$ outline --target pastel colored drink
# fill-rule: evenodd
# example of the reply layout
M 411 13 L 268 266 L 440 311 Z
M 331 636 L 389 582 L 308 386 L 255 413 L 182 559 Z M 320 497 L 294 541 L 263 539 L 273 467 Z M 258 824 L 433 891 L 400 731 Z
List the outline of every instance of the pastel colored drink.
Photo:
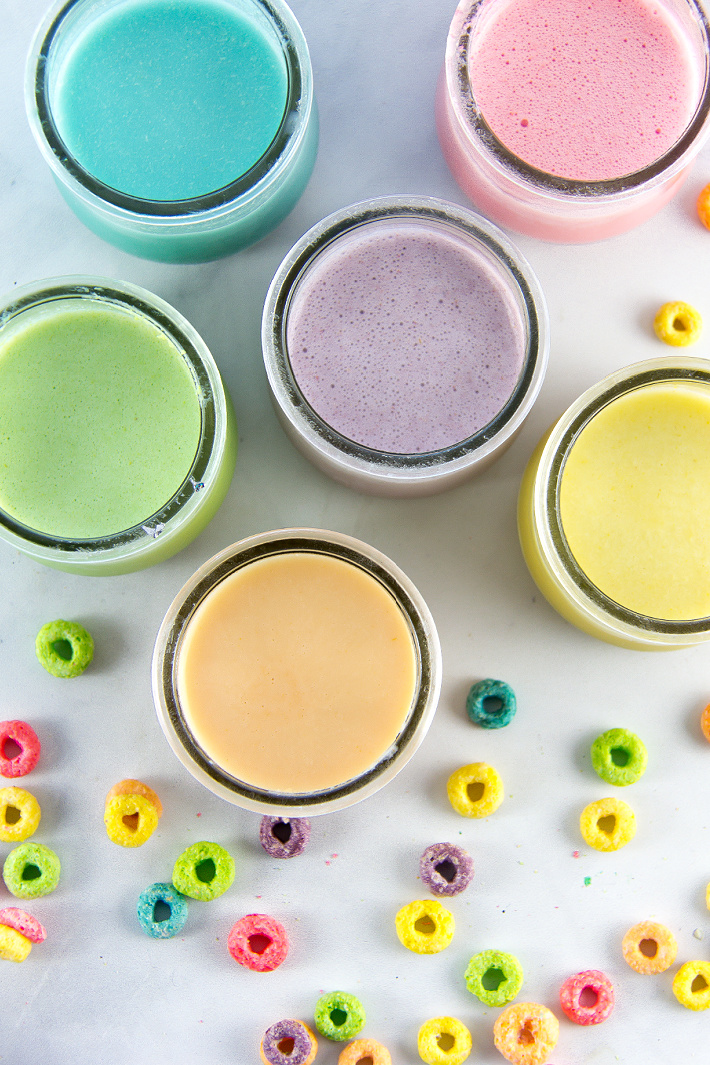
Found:
M 710 548 L 706 532 L 710 518 L 710 364 L 705 360 L 669 360 L 642 363 L 616 374 L 586 394 L 563 417 L 533 456 L 521 489 L 519 517 L 522 544 L 532 574 L 551 602 L 570 620 L 593 634 L 625 646 L 654 647 L 683 646 L 710 638 Z
M 322 222 L 291 251 L 272 284 L 264 316 L 264 351 L 273 395 L 286 430 L 307 455 L 340 480 L 368 490 L 402 495 L 441 489 L 475 470 L 511 439 L 539 381 L 546 352 L 541 334 L 545 306 L 528 285 L 529 276 L 519 258 L 483 220 L 437 201 L 386 201 L 361 204 Z M 314 435 L 340 449 L 340 465 L 310 445 L 311 437 L 297 430 L 307 417 Z M 288 402 L 297 393 L 299 403 Z
M 33 128 L 69 202 L 92 228 L 130 250 L 150 257 L 180 260 L 208 258 L 248 243 L 284 216 L 301 191 L 313 162 L 316 135 L 308 70 L 301 72 L 299 63 L 308 64 L 307 51 L 292 14 L 277 0 L 113 0 L 101 5 L 86 0 L 62 4 L 39 31 L 28 74 L 28 105 Z
M 214 513 L 230 481 L 235 453 L 230 411 L 218 374 L 200 340 L 174 310 L 141 290 L 111 282 L 73 278 L 48 282 L 19 295 L 3 310 L 0 346 L 0 535 L 43 562 L 82 572 L 121 572 L 166 557 L 193 537 Z
M 456 179 L 475 202 L 499 221 L 530 234 L 560 241 L 594 240 L 631 227 L 658 209 L 675 191 L 706 135 L 708 111 L 708 37 L 703 5 L 692 0 L 600 0 L 592 5 L 572 0 L 491 0 L 483 5 L 461 2 L 453 20 L 437 102 L 437 118 L 442 148 Z
M 385 556 L 349 537 L 312 530 L 285 530 L 249 538 L 208 561 L 178 595 L 161 628 L 154 656 L 154 693 L 162 727 L 179 758 L 199 780 L 234 803 L 255 809 L 321 812 L 346 806 L 378 789 L 400 769 L 419 744 L 435 709 L 439 686 L 439 648 L 434 625 L 417 591 Z

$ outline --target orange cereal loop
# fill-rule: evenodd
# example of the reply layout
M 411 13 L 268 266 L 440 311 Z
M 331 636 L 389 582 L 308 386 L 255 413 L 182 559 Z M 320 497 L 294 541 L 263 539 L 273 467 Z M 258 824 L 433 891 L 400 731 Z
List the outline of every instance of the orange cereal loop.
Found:
M 674 346 L 687 346 L 697 341 L 702 330 L 702 318 L 698 311 L 689 304 L 682 301 L 672 301 L 661 306 L 654 319 L 654 330 L 658 338 L 665 343 Z
M 585 842 L 596 850 L 605 851 L 614 851 L 620 849 L 633 838 L 636 830 L 635 816 L 630 806 L 620 799 L 607 798 L 589 804 L 583 811 L 580 818 L 580 829 Z
M 141 795 L 154 804 L 158 818 L 162 817 L 162 804 L 160 799 L 154 790 L 139 780 L 129 778 L 121 781 L 113 786 L 108 793 L 106 797 L 106 804 L 117 795 L 135 794 Z
M 119 794 L 108 800 L 106 804 L 104 818 L 107 834 L 110 840 L 120 846 L 129 847 L 141 846 L 151 836 L 158 824 L 158 816 L 155 805 L 144 796 L 139 794 Z
M 708 703 L 702 712 L 700 719 L 700 723 L 703 734 L 706 740 L 710 741 L 710 703 Z
M 338 1065 L 371 1065 L 392 1065 L 392 1058 L 387 1048 L 375 1040 L 369 1039 L 357 1039 L 342 1050 L 338 1058 Z
M 427 1065 L 461 1065 L 469 1057 L 472 1047 L 471 1034 L 464 1024 L 456 1018 L 448 1016 L 434 1018 L 424 1023 L 418 1032 L 418 1051 L 421 1058 Z
M 710 183 L 703 188 L 698 197 L 697 202 L 697 212 L 700 220 L 705 227 L 710 229 Z
M 679 969 L 674 978 L 672 988 L 677 1000 L 684 1006 L 696 1012 L 710 1008 L 710 962 L 700 960 L 688 961 Z
M 677 952 L 677 942 L 671 931 L 667 927 L 653 921 L 643 921 L 632 927 L 625 935 L 622 941 L 622 952 L 625 960 L 633 970 L 641 974 L 648 975 L 661 973 L 668 969 L 675 960 Z
M 556 1045 L 559 1034 L 559 1022 L 553 1013 L 545 1006 L 535 1003 L 519 1003 L 506 1007 L 498 1017 L 494 1026 L 494 1042 L 496 1047 L 504 1057 L 515 1065 L 543 1065 Z
M 484 762 L 477 762 L 462 767 L 454 772 L 450 777 L 447 784 L 447 791 L 449 800 L 456 811 L 463 816 L 475 818 L 485 817 L 494 812 L 502 802 L 504 795 L 502 780 L 494 768 Z
M 36 798 L 29 792 L 22 788 L 11 786 L 0 789 L 0 842 L 21 842 L 33 835 L 39 825 L 41 817 L 41 808 Z

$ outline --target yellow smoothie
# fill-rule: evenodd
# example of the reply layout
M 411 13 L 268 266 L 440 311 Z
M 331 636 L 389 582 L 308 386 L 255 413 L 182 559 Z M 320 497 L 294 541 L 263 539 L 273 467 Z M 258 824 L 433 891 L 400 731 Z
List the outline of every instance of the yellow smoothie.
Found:
M 334 787 L 360 775 L 378 762 L 393 744 L 409 715 L 418 686 L 418 659 L 408 621 L 390 593 L 374 578 L 356 565 L 318 553 L 295 551 L 259 559 L 232 573 L 208 593 L 187 624 L 177 659 L 177 693 L 185 722 L 204 753 L 227 773 L 255 788 L 283 793 L 309 793 Z
M 570 550 L 584 573 L 604 594 L 622 606 L 646 617 L 668 621 L 688 621 L 710 616 L 710 389 L 707 385 L 690 381 L 669 381 L 645 385 L 610 402 L 584 428 L 570 450 L 561 478 L 559 495 L 560 519 Z

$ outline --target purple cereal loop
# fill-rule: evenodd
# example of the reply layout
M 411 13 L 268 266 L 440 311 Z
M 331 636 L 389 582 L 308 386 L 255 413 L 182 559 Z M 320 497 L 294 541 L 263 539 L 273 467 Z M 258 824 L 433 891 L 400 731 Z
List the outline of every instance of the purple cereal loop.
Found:
M 430 846 L 423 853 L 420 860 L 420 877 L 433 894 L 441 896 L 451 896 L 461 893 L 469 884 L 474 874 L 473 861 L 466 851 L 452 843 L 438 843 Z
M 299 855 L 303 851 L 309 840 L 311 827 L 309 819 L 303 818 L 273 817 L 265 816 L 261 820 L 259 835 L 260 841 L 263 848 L 270 856 L 277 858 L 289 858 Z
M 285 1019 L 274 1024 L 264 1034 L 261 1046 L 262 1059 L 269 1065 L 305 1065 L 312 1053 L 313 1047 L 313 1038 L 301 1021 Z M 293 1050 L 287 1054 L 283 1053 L 279 1048 L 279 1044 L 287 1039 L 293 1041 Z

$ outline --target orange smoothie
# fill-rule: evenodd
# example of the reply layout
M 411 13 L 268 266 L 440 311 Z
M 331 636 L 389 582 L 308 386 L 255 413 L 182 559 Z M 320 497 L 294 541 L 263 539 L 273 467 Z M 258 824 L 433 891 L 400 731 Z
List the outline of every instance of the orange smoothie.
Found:
M 334 787 L 359 776 L 377 763 L 390 748 L 406 722 L 418 690 L 418 657 L 409 623 L 390 593 L 371 575 L 347 561 L 306 551 L 293 551 L 256 560 L 231 573 L 207 594 L 188 623 L 177 654 L 177 692 L 184 719 L 197 744 L 220 769 L 254 788 L 282 793 L 311 793 Z

